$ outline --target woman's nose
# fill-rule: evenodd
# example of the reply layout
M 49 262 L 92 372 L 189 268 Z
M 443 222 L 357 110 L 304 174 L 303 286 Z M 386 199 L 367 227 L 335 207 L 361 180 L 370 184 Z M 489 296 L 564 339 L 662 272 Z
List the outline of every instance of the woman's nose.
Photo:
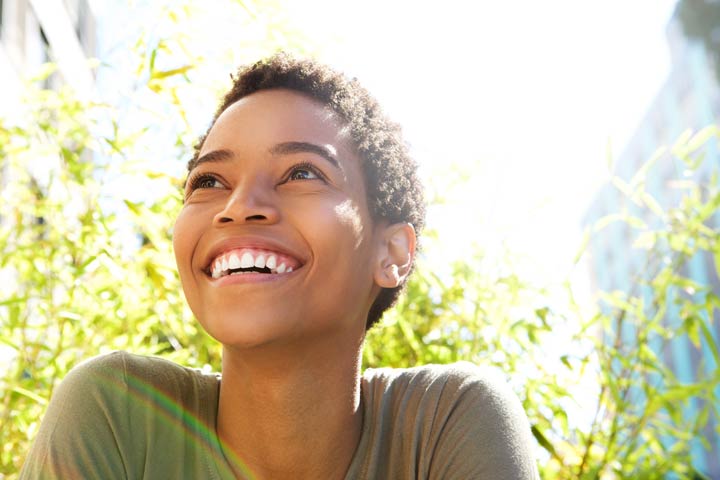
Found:
M 232 192 L 228 198 L 222 210 L 215 215 L 213 222 L 214 224 L 237 223 L 257 223 L 270 224 L 275 223 L 280 219 L 280 214 L 274 198 L 274 191 L 265 187 L 256 181 L 249 181 L 242 185 L 238 185 Z

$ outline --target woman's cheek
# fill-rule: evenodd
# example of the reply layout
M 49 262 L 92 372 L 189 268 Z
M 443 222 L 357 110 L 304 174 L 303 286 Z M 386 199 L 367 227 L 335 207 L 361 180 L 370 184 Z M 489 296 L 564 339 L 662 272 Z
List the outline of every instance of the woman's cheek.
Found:
M 176 220 L 173 230 L 173 247 L 175 255 L 176 263 L 182 281 L 184 284 L 186 275 L 191 269 L 191 264 L 193 256 L 193 252 L 198 240 L 192 229 L 194 224 L 199 222 L 194 222 L 188 207 L 184 207 L 181 211 Z
M 336 205 L 334 211 L 336 217 L 339 223 L 349 229 L 355 240 L 354 247 L 359 248 L 362 242 L 364 226 L 360 210 L 356 204 L 350 199 L 346 199 L 346 200 Z

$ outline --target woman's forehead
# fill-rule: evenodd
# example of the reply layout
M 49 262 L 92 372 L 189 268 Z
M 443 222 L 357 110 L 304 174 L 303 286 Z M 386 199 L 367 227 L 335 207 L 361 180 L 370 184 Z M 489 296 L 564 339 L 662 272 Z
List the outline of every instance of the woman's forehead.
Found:
M 206 150 L 216 143 L 251 138 L 257 140 L 310 141 L 327 145 L 329 149 L 346 153 L 355 151 L 344 123 L 336 112 L 329 107 L 304 94 L 286 89 L 272 89 L 256 92 L 240 99 L 231 105 L 218 116 L 203 143 L 202 150 Z
M 221 115 L 232 114 L 240 110 L 247 110 L 256 115 L 260 112 L 265 112 L 265 116 L 274 117 L 275 121 L 290 123 L 299 120 L 304 124 L 312 127 L 321 125 L 334 131 L 344 130 L 344 123 L 340 116 L 330 107 L 306 94 L 294 90 L 277 88 L 273 89 L 261 90 L 241 98 L 229 106 Z

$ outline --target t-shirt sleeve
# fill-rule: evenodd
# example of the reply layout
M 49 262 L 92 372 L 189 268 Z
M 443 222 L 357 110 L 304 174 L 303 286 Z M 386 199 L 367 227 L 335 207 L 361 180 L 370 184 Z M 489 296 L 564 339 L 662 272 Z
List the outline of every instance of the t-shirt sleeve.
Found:
M 122 353 L 117 352 L 90 360 L 74 367 L 55 390 L 34 442 L 27 456 L 20 474 L 20 480 L 51 479 L 115 479 L 128 478 L 124 453 L 119 446 L 128 444 L 129 429 L 127 424 L 125 368 Z
M 519 400 L 507 384 L 496 376 L 484 372 L 472 364 L 459 363 L 453 366 L 448 375 L 436 413 L 435 422 L 440 422 L 440 430 L 431 461 L 429 479 L 493 479 L 534 480 L 539 478 L 533 448 L 533 442 L 528 420 Z

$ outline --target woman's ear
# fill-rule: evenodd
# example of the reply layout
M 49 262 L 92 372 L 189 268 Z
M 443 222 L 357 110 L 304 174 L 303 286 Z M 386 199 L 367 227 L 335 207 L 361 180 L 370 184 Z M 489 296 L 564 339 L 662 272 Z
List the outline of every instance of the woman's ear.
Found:
M 416 241 L 416 235 L 413 226 L 408 223 L 396 223 L 384 227 L 380 234 L 377 257 L 374 274 L 374 281 L 382 288 L 393 288 L 399 286 L 410 272 L 415 253 Z

